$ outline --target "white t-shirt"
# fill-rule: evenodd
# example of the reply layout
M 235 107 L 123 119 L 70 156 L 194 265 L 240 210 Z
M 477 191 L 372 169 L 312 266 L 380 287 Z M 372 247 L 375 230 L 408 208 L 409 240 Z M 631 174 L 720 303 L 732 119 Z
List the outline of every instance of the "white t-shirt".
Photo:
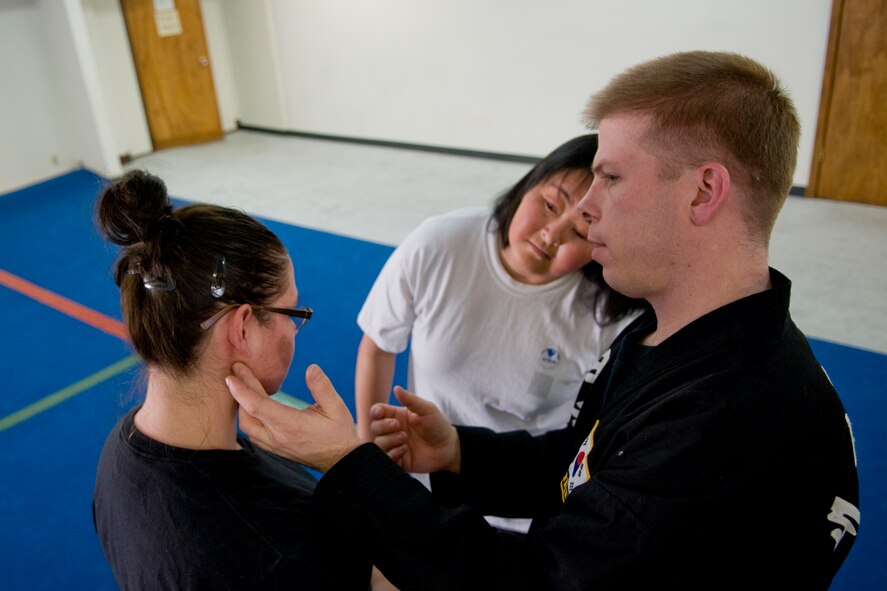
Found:
M 585 373 L 634 315 L 603 328 L 596 322 L 592 308 L 595 287 L 576 272 L 544 285 L 530 285 L 518 282 L 507 273 L 498 255 L 498 237 L 488 208 L 467 208 L 427 219 L 411 233 L 389 258 L 372 288 L 358 316 L 358 325 L 385 352 L 401 353 L 410 344 L 408 390 L 434 402 L 453 424 L 487 427 L 499 432 L 522 429 L 537 434 L 566 425 Z
M 566 426 L 585 373 L 635 315 L 601 328 L 592 310 L 595 287 L 577 271 L 544 285 L 528 285 L 514 280 L 504 268 L 498 254 L 498 233 L 489 208 L 467 208 L 427 219 L 415 229 L 391 255 L 376 280 L 358 316 L 358 325 L 381 349 L 390 353 L 401 353 L 410 344 L 407 389 L 435 403 L 453 424 L 488 427 L 498 432 L 524 429 L 535 435 Z M 488 522 L 497 527 L 526 533 L 531 520 L 487 516 Z M 413 475 L 430 487 L 428 475 Z

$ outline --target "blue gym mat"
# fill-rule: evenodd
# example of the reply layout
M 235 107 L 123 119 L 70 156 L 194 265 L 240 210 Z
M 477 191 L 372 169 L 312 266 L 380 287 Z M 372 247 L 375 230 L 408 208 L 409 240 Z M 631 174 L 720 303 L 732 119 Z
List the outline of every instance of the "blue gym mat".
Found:
M 92 527 L 91 498 L 97 458 L 105 436 L 119 417 L 140 399 L 141 385 L 138 363 L 124 342 L 0 284 L 0 305 L 4 311 L 0 341 L 0 373 L 4 381 L 0 403 L 0 588 L 11 590 L 116 589 L 114 582 Z M 87 170 L 78 170 L 0 197 L 0 269 L 119 321 L 118 293 L 111 276 L 116 249 L 99 238 L 92 223 L 95 198 L 104 180 Z M 311 362 L 322 366 L 353 411 L 354 367 L 360 332 L 354 319 L 391 247 L 281 223 L 263 220 L 282 240 L 293 257 L 301 303 L 313 307 L 316 315 L 297 338 L 295 359 L 282 391 L 301 400 L 310 400 L 302 377 Z M 862 493 L 860 537 L 831 588 L 842 590 L 887 590 L 887 568 L 883 559 L 887 534 L 887 491 L 884 446 L 887 417 L 887 356 L 823 341 L 811 340 L 812 347 L 840 393 L 854 425 Z M 395 383 L 406 384 L 405 360 L 399 362 Z M 779 527 L 766 520 L 760 527 Z

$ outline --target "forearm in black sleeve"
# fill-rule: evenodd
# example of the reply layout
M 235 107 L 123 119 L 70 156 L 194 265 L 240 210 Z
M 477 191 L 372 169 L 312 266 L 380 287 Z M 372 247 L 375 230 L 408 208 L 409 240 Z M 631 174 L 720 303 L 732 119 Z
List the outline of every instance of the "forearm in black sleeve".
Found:
M 446 506 L 471 505 L 485 514 L 509 517 L 532 517 L 551 514 L 559 509 L 561 503 L 559 482 L 568 467 L 570 450 L 568 430 L 562 430 L 535 437 L 524 431 L 496 433 L 488 429 L 473 427 L 457 427 L 462 453 L 461 474 L 441 472 L 432 475 L 431 482 L 435 500 Z
M 538 556 L 534 556 L 527 536 L 496 530 L 485 521 L 481 512 L 464 505 L 452 509 L 439 506 L 424 486 L 404 472 L 374 444 L 364 444 L 341 460 L 320 481 L 314 495 L 314 506 L 322 526 L 336 529 L 346 536 L 357 536 L 374 562 L 393 584 L 403 591 L 414 589 L 453 590 L 460 589 L 544 589 Z

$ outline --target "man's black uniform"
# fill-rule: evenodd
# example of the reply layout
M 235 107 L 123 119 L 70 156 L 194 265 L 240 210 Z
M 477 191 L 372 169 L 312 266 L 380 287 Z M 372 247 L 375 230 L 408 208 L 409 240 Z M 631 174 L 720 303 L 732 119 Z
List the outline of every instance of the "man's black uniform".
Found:
M 849 551 L 859 523 L 857 474 L 850 426 L 838 396 L 789 314 L 790 281 L 771 269 L 773 289 L 741 299 L 699 318 L 654 348 L 639 344 L 656 326 L 652 312 L 639 318 L 590 373 L 577 401 L 577 414 L 568 428 L 534 438 L 523 432 L 500 434 L 477 428 L 459 428 L 462 454 L 461 475 L 438 473 L 432 478 L 434 500 L 373 445 L 363 445 L 334 466 L 318 485 L 314 499 L 326 524 L 347 524 L 377 551 L 373 558 L 392 582 L 404 589 L 615 589 L 658 588 L 706 589 L 759 588 L 826 589 Z M 483 513 L 535 517 L 528 536 L 499 532 L 484 523 Z

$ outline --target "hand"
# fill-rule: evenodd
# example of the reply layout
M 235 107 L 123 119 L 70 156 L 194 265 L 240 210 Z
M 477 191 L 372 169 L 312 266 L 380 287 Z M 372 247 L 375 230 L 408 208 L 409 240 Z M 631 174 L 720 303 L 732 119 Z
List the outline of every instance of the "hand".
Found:
M 268 397 L 259 382 L 246 365 L 237 361 L 232 367 L 233 374 L 225 378 L 228 389 L 240 406 L 239 416 L 241 429 L 261 448 L 324 472 L 328 470 L 343 457 L 360 445 L 351 414 L 325 374 L 317 365 L 310 365 L 306 372 L 306 383 L 316 403 L 301 411 L 282 404 Z
M 400 387 L 395 387 L 394 392 L 396 399 L 404 406 L 400 407 L 381 403 L 374 404 L 370 411 L 370 430 L 374 438 L 374 442 L 405 470 L 410 472 L 425 473 L 446 470 L 458 473 L 461 467 L 461 451 L 458 433 L 435 405 Z

